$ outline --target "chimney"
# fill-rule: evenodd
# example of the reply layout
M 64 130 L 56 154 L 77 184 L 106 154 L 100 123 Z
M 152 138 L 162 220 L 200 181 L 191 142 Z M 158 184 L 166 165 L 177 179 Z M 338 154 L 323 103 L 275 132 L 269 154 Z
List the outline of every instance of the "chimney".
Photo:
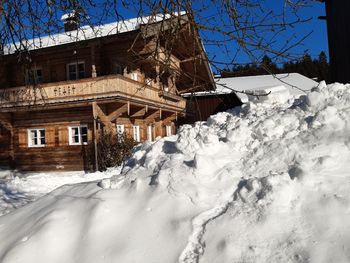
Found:
M 74 10 L 70 13 L 64 14 L 61 18 L 61 19 L 64 23 L 64 28 L 65 32 L 73 31 L 78 29 L 80 21 L 80 13 Z

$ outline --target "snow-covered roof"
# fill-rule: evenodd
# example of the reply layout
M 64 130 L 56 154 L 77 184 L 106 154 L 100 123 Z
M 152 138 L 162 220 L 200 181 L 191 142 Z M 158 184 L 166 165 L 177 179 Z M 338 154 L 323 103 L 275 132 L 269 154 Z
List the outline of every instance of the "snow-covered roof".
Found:
M 86 40 L 129 32 L 136 30 L 142 25 L 159 22 L 170 18 L 175 15 L 176 16 L 181 16 L 187 13 L 183 11 L 179 13 L 169 14 L 158 14 L 153 16 L 139 17 L 121 21 L 114 22 L 98 26 L 85 26 L 81 27 L 77 30 L 50 35 L 27 40 L 22 42 L 23 43 L 18 42 L 4 47 L 4 55 L 13 54 L 17 50 L 25 47 L 29 50 L 33 50 L 55 46 Z
M 215 78 L 216 82 L 216 91 L 198 92 L 192 95 L 196 96 L 217 95 L 224 94 L 228 94 L 233 92 L 233 90 L 238 91 L 246 92 L 250 93 L 255 92 L 259 93 L 261 90 L 263 94 L 267 90 L 272 90 L 276 89 L 280 90 L 281 86 L 288 90 L 292 96 L 299 96 L 310 90 L 319 84 L 315 81 L 298 73 L 284 73 L 286 74 L 267 75 L 236 77 L 223 78 L 217 77 Z M 247 94 L 237 93 L 238 97 L 244 102 L 248 100 Z M 191 94 L 183 94 L 185 96 Z

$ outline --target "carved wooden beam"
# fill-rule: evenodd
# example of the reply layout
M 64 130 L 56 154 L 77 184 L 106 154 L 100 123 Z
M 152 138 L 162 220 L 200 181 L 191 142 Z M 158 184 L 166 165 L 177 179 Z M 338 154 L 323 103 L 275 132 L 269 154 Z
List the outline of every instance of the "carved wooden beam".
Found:
M 172 121 L 177 119 L 177 113 L 174 113 L 169 116 L 163 119 L 163 123 L 171 122 Z
M 194 91 L 199 88 L 201 88 L 206 84 L 203 84 L 199 85 L 193 86 L 182 88 L 180 88 L 179 91 L 181 93 L 185 93 L 189 92 Z M 213 90 L 207 90 L 208 92 Z
M 148 107 L 146 106 L 142 108 L 131 113 L 130 116 L 131 117 L 135 117 L 133 118 L 138 117 L 144 117 L 144 116 L 147 112 Z
M 109 117 L 107 116 L 106 115 L 100 107 L 96 102 L 92 102 L 94 120 L 99 119 L 104 125 L 106 130 L 110 132 L 114 132 L 116 131 L 116 127 L 113 124 Z
M 151 111 L 149 111 L 146 115 L 145 113 L 144 119 L 148 119 L 147 120 L 159 118 L 161 119 L 162 115 L 162 111 L 160 108 L 159 110 Z
M 124 113 L 126 113 L 128 110 L 128 104 L 125 104 L 120 107 L 119 107 L 108 115 L 108 118 L 111 122 L 118 118 L 118 117 Z

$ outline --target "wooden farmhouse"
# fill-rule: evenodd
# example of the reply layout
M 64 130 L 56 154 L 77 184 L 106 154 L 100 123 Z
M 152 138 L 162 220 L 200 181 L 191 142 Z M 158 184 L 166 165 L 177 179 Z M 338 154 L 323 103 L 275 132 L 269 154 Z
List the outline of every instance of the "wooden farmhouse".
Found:
M 185 115 L 186 100 L 179 95 L 186 92 L 214 89 L 212 74 L 198 34 L 194 28 L 192 19 L 186 14 L 138 18 L 97 27 L 77 27 L 77 23 L 71 15 L 65 16 L 65 26 L 66 32 L 28 41 L 24 50 L 21 43 L 5 47 L 0 58 L 0 165 L 23 171 L 64 170 L 91 170 L 96 168 L 94 163 L 88 163 L 86 156 L 86 150 L 89 145 L 95 145 L 101 132 L 124 133 L 139 142 L 176 133 L 176 119 Z

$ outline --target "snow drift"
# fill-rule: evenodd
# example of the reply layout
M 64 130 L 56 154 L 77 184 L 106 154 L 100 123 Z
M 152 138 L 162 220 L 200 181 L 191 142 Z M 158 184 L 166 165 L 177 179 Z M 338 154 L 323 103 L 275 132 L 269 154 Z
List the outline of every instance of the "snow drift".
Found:
M 335 84 L 327 86 L 322 82 L 318 88 L 296 100 L 280 103 L 273 100 L 262 103 L 249 103 L 240 108 L 210 117 L 207 122 L 197 123 L 194 127 L 187 125 L 180 128 L 178 135 L 143 144 L 138 147 L 120 174 L 104 181 L 63 186 L 39 199 L 0 218 L 0 262 L 167 262 L 349 262 L 350 258 L 350 105 L 350 85 Z

